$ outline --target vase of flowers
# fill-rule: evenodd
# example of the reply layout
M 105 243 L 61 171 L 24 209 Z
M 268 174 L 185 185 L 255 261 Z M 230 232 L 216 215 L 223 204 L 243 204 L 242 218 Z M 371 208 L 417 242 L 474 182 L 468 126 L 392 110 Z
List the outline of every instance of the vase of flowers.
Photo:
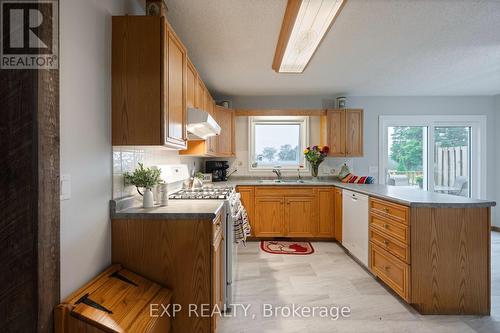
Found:
M 157 169 L 145 168 L 142 163 L 139 163 L 139 167 L 131 174 L 127 172 L 124 174 L 125 184 L 130 185 L 136 186 L 137 191 L 143 198 L 143 208 L 150 208 L 154 206 L 152 188 L 160 183 L 160 176 L 161 170 Z M 141 187 L 144 192 L 139 191 Z
M 319 168 L 319 166 L 324 160 L 327 156 L 329 151 L 329 146 L 318 146 L 316 145 L 312 147 L 308 147 L 304 150 L 304 154 L 305 158 L 309 163 L 311 167 L 311 173 L 313 180 L 317 180 Z

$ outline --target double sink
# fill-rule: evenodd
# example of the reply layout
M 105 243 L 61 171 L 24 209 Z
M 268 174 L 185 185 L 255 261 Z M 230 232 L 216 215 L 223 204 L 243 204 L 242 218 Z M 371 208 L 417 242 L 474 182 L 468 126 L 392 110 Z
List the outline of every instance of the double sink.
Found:
M 299 183 L 308 183 L 313 181 L 307 181 L 300 179 L 261 179 L 257 181 L 260 183 L 267 184 L 286 183 L 292 183 L 290 184 Z

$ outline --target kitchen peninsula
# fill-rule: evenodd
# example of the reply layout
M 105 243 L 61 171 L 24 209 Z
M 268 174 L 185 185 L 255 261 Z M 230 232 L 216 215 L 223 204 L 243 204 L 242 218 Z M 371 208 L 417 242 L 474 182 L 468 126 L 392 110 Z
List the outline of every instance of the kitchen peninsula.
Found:
M 219 185 L 236 187 L 248 212 L 255 239 L 264 239 L 272 237 L 288 237 L 338 241 L 342 244 L 342 226 L 349 222 L 342 219 L 342 190 L 348 190 L 369 196 L 369 219 L 367 225 L 369 236 L 369 269 L 371 273 L 422 314 L 473 314 L 486 315 L 490 313 L 490 211 L 495 202 L 453 196 L 412 189 L 403 189 L 379 184 L 367 185 L 345 184 L 333 179 L 327 179 L 315 182 L 308 180 L 301 182 L 293 180 L 262 180 L 242 177 Z M 144 226 L 151 221 L 131 222 L 137 219 L 149 220 L 159 218 L 176 221 L 179 216 L 175 213 L 160 214 L 161 208 L 147 210 L 139 208 L 129 208 L 122 211 L 112 211 L 113 223 L 113 257 L 128 267 L 123 257 L 114 255 L 120 251 L 120 242 L 115 242 L 117 229 L 126 223 Z M 180 202 L 171 201 L 168 209 L 175 211 Z M 129 238 L 143 237 L 141 233 L 127 233 Z M 148 277 L 139 267 L 133 266 L 138 271 Z

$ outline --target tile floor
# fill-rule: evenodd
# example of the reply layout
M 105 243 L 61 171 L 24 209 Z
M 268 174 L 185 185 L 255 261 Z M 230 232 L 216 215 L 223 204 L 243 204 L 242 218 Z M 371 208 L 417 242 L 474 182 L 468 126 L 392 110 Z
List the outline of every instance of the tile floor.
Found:
M 218 333 L 296 333 L 351 332 L 355 333 L 372 332 L 454 332 L 500 332 L 500 233 L 493 232 L 492 237 L 492 312 L 490 317 L 466 316 L 422 316 L 392 294 L 356 263 L 335 243 L 313 243 L 316 253 L 307 256 L 277 255 L 266 253 L 260 250 L 258 242 L 250 242 L 246 247 L 239 250 L 236 278 L 235 303 L 250 304 L 247 317 L 243 315 L 243 309 L 239 308 L 235 317 L 222 318 Z M 351 317 L 335 320 L 320 317 L 308 318 L 263 317 L 262 307 L 266 304 L 277 306 L 294 304 L 305 306 L 335 306 L 340 309 L 345 305 L 351 309 Z

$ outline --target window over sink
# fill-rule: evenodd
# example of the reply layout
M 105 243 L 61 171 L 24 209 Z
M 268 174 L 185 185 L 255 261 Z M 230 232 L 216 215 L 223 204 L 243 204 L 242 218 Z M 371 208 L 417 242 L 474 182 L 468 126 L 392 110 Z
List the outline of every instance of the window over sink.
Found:
M 302 152 L 308 144 L 309 117 L 271 116 L 261 116 L 257 117 L 249 117 L 249 170 L 269 170 L 274 168 L 289 169 L 297 169 L 302 166 L 306 168 L 304 157 Z

